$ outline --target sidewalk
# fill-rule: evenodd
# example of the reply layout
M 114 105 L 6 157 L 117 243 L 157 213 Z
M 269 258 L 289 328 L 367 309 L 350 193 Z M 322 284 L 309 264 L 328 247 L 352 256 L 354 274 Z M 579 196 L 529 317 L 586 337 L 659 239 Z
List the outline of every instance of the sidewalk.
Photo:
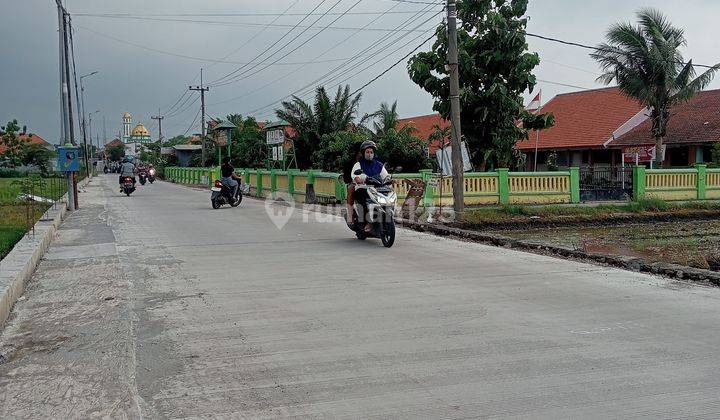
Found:
M 136 417 L 138 412 L 134 388 L 134 340 L 130 339 L 134 323 L 129 309 L 132 301 L 129 283 L 123 276 L 112 230 L 108 224 L 101 182 L 95 182 L 86 187 L 87 192 L 81 195 L 81 208 L 67 219 L 27 287 L 26 293 L 17 303 L 0 337 L 0 418 L 67 418 L 79 416 Z

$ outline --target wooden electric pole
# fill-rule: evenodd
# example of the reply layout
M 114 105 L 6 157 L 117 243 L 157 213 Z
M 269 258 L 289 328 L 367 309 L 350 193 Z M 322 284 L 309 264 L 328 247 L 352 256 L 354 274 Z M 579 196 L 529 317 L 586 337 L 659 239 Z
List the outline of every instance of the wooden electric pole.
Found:
M 452 171 L 453 183 L 453 194 L 455 218 L 459 220 L 463 217 L 464 207 L 464 169 L 461 142 L 461 126 L 459 92 L 459 73 L 457 39 L 457 12 L 455 0 L 447 0 L 448 48 L 448 62 L 450 77 L 451 128 Z
M 205 110 L 205 92 L 209 91 L 209 87 L 204 87 L 203 85 L 202 72 L 201 68 L 201 77 L 200 75 L 201 83 L 199 86 L 189 86 L 189 90 L 195 91 L 199 91 L 201 95 L 201 115 L 202 113 L 201 122 L 202 125 L 201 130 L 202 160 L 202 166 L 205 166 L 206 156 L 206 130 L 205 117 L 206 119 Z

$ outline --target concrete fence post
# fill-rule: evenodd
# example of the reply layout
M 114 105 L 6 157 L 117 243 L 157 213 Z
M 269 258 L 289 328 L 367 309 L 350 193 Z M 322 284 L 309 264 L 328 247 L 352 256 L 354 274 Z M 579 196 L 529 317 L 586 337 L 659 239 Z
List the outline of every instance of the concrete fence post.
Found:
M 639 165 L 635 165 L 633 168 L 633 198 L 635 201 L 645 199 L 646 169 L 644 166 Z
M 295 191 L 294 184 L 296 174 L 296 170 L 287 170 L 288 184 L 288 194 L 294 201 L 294 195 Z
M 575 203 L 576 204 L 580 202 L 580 180 L 579 169 L 580 168 L 576 167 L 569 168 L 570 176 L 570 199 L 571 203 Z
M 271 198 L 274 199 L 276 198 L 277 186 L 277 176 L 276 169 L 271 169 L 270 172 L 270 186 Z
M 256 193 L 257 197 L 261 198 L 263 193 L 262 173 L 262 169 L 257 169 L 256 172 Z
M 702 200 L 706 199 L 707 172 L 707 165 L 701 164 L 696 165 L 697 173 L 697 199 Z
M 509 204 L 510 200 L 509 169 L 505 168 L 501 168 L 496 170 L 498 177 L 498 184 L 499 200 L 500 204 Z
M 420 170 L 421 178 L 425 185 L 425 188 L 423 196 L 423 204 L 425 207 L 429 207 L 433 205 L 434 201 L 434 192 L 433 187 L 429 184 L 433 174 L 431 169 L 424 169 Z

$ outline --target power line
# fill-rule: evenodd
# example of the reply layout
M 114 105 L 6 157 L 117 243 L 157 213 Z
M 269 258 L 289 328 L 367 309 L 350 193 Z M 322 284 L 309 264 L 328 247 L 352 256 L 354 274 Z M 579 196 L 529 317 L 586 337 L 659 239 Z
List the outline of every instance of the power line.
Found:
M 295 47 L 290 51 L 275 60 L 272 64 L 276 63 L 285 58 L 315 38 L 331 25 L 336 22 L 344 16 L 342 13 L 322 29 Z M 216 86 L 221 86 L 233 83 L 236 81 L 245 79 L 254 75 L 268 68 L 271 65 L 264 65 L 266 66 L 249 74 L 245 73 L 245 75 L 239 75 L 215 85 Z M 274 55 L 281 51 L 305 33 L 308 29 L 305 29 L 293 39 L 292 39 L 282 47 L 274 53 L 267 57 L 264 61 L 269 59 Z M 359 4 L 363 0 L 358 0 L 348 8 L 347 11 L 351 10 Z M 339 0 L 327 11 L 331 10 L 341 3 L 344 0 Z M 325 15 L 322 15 L 313 22 L 313 25 L 322 19 Z
M 585 90 L 589 90 L 593 88 L 582 87 L 584 86 L 578 86 L 570 84 L 568 84 L 546 80 L 540 79 L 535 79 L 539 82 L 556 85 L 566 87 L 575 88 Z
M 239 46 L 223 57 L 221 58 L 224 60 L 239 51 L 267 30 L 269 26 L 264 26 L 257 32 L 253 36 L 249 38 Z M 299 0 L 296 0 L 288 6 L 285 10 L 269 23 L 273 24 L 282 17 L 286 15 L 287 12 L 298 3 Z M 212 63 L 208 68 L 213 66 L 217 63 Z
M 261 52 L 254 57 L 251 61 L 252 63 L 261 57 L 266 53 L 272 49 L 286 37 L 295 30 L 296 27 L 304 22 L 308 18 L 307 14 L 291 29 L 284 34 L 271 45 Z M 213 81 L 209 82 L 209 85 L 220 82 L 236 74 L 244 69 L 248 65 L 244 65 L 239 68 L 231 72 L 220 78 Z M 319 4 L 312 9 L 310 13 L 314 12 L 327 0 L 323 0 Z
M 318 59 L 349 40 L 362 30 L 368 27 L 379 20 L 383 17 L 392 12 L 395 8 L 399 6 L 398 2 L 384 12 L 376 17 L 365 25 L 345 38 L 324 51 L 318 55 L 313 60 L 313 62 L 319 62 Z M 264 85 L 245 93 L 242 95 L 218 102 L 211 105 L 216 105 L 234 101 L 240 99 L 244 98 L 254 93 L 262 90 L 294 74 L 306 66 L 304 65 L 299 68 L 294 69 L 290 72 Z M 348 58 L 342 61 L 346 61 L 352 58 Z
M 327 77 L 339 70 L 351 65 L 361 54 L 364 54 L 375 47 L 378 47 L 376 53 L 380 52 L 404 38 L 408 34 L 406 33 L 397 38 L 388 40 L 389 35 L 384 36 L 377 40 L 372 44 L 361 51 L 351 60 L 336 67 L 323 75 L 291 93 L 283 97 L 278 100 L 261 107 L 248 112 L 248 114 L 259 112 L 272 107 L 284 100 L 288 99 L 294 95 L 305 95 L 315 90 L 315 85 Z M 323 82 L 326 83 L 336 80 L 340 77 L 342 77 L 355 69 L 354 66 L 343 70 L 337 75 Z M 416 26 L 415 29 L 419 28 L 439 15 L 443 11 L 440 11 Z M 411 22 L 413 18 L 409 18 L 398 27 L 405 27 Z M 396 50 L 370 65 L 371 66 L 393 54 Z M 425 10 L 419 12 L 416 14 L 423 14 L 428 12 L 430 8 L 425 6 Z M 424 33 L 419 36 L 421 36 L 428 31 L 423 29 Z
M 337 26 L 330 26 L 326 28 L 313 25 L 297 25 L 285 24 L 267 23 L 245 22 L 233 22 L 206 20 L 190 19 L 155 18 L 151 18 L 143 16 L 122 16 L 117 18 L 142 21 L 157 22 L 192 23 L 197 24 L 232 27 L 262 27 L 263 29 L 274 28 L 293 28 L 312 29 L 316 30 L 325 29 L 343 31 L 350 31 L 357 30 L 359 27 Z M 372 28 L 367 31 L 382 32 L 390 32 L 394 30 L 388 28 Z M 312 14 L 309 16 L 316 16 L 319 14 Z M 338 15 L 338 13 L 331 15 Z
M 188 128 L 187 128 L 183 134 L 183 136 L 186 136 L 195 125 L 200 114 L 200 111 L 202 110 L 199 109 L 194 118 L 192 122 Z
M 557 38 L 526 32 L 525 34 L 530 37 L 541 39 L 548 41 L 581 48 L 599 52 L 613 52 L 615 51 L 593 46 L 592 46 L 572 41 L 568 41 Z M 716 67 L 714 66 L 692 63 L 693 67 L 698 67 L 710 69 L 714 69 Z M 676 61 L 674 63 L 685 65 L 689 64 L 688 62 Z
M 280 57 L 271 64 L 276 63 L 293 53 L 322 33 L 322 29 L 309 38 L 302 42 L 294 48 L 281 57 Z M 266 64 L 266 66 L 252 73 L 246 75 L 240 78 L 233 78 L 236 80 L 229 80 L 222 83 L 223 85 L 231 83 L 235 81 L 245 79 L 251 77 L 260 72 L 271 66 Z M 326 26 L 326 28 L 336 22 L 344 16 L 346 16 L 341 14 Z M 362 0 L 358 0 L 352 5 L 345 11 L 349 11 L 362 2 Z M 339 1 L 332 6 L 334 7 L 343 0 L 338 0 Z M 321 16 L 318 20 L 322 19 Z
M 351 93 L 351 96 L 361 91 L 366 87 L 373 83 L 392 69 L 406 59 L 429 41 L 435 37 L 435 32 L 433 34 L 408 53 L 388 68 L 360 87 Z
M 165 14 L 157 13 L 155 14 L 149 13 L 142 16 L 155 17 L 274 17 L 293 16 L 320 15 L 322 13 L 232 13 L 187 13 Z M 126 13 L 73 13 L 74 16 L 87 17 L 132 17 L 141 15 Z M 379 11 L 375 12 L 367 11 L 369 12 L 353 12 L 345 13 L 348 15 L 383 15 L 388 13 Z M 414 9 L 407 11 L 395 11 L 389 13 L 391 14 L 412 14 L 416 12 Z M 330 16 L 341 14 L 341 12 L 332 12 L 325 15 Z M 434 4 L 442 6 L 442 3 L 419 3 L 422 4 Z

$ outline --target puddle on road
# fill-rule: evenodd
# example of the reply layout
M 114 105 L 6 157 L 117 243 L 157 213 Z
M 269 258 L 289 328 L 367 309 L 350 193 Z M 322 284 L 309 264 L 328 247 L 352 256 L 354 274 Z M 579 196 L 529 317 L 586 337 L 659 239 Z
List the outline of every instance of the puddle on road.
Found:
M 647 224 L 626 224 L 614 226 L 593 227 L 541 228 L 492 232 L 498 234 L 539 244 L 548 244 L 568 247 L 592 253 L 628 256 L 640 258 L 648 262 L 666 262 L 694 267 L 720 271 L 720 221 L 695 221 L 666 222 Z

